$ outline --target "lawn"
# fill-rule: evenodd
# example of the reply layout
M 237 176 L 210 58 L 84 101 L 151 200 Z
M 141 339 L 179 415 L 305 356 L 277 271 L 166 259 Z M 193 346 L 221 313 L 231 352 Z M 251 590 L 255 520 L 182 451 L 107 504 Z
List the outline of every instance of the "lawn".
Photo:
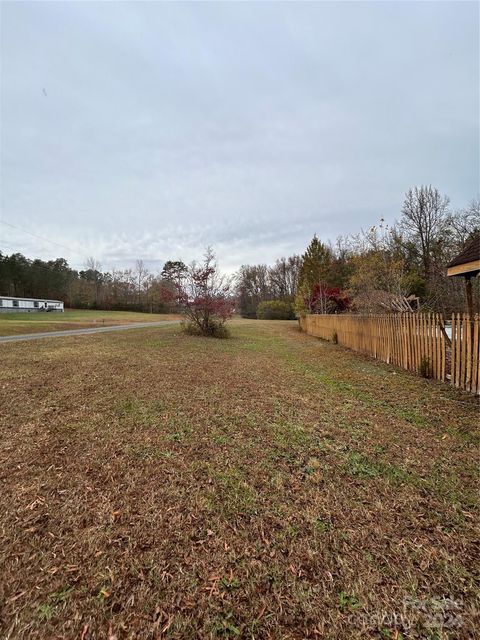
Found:
M 475 576 L 477 525 L 478 401 L 443 384 L 428 381 L 300 333 L 292 322 L 235 321 L 229 341 L 183 336 L 175 326 L 81 337 L 2 345 L 0 471 L 0 638 L 144 639 L 253 638 L 259 639 L 358 638 L 473 638 L 478 628 Z
M 75 329 L 143 322 L 168 320 L 178 318 L 178 316 L 170 314 L 157 314 L 117 311 L 106 311 L 86 310 L 66 309 L 64 313 L 55 312 L 41 313 L 37 312 L 27 313 L 0 313 L 0 336 L 14 335 L 50 331 L 55 331 L 69 329 Z

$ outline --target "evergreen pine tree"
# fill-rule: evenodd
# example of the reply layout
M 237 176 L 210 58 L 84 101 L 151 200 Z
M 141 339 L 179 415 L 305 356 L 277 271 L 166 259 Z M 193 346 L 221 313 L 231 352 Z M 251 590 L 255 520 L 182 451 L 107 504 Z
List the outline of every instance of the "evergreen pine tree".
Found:
M 302 257 L 302 266 L 299 273 L 298 290 L 296 301 L 296 309 L 297 313 L 303 313 L 314 311 L 310 307 L 310 302 L 314 288 L 318 284 L 329 286 L 333 256 L 330 248 L 322 243 L 315 234 L 306 251 Z

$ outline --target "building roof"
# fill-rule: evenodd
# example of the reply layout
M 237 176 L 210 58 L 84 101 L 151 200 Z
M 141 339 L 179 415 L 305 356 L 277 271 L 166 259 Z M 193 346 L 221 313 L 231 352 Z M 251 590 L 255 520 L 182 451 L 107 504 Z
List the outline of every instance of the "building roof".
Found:
M 468 242 L 462 252 L 461 252 L 446 266 L 451 267 L 471 262 L 480 259 L 480 233 L 478 233 Z
M 465 247 L 447 266 L 447 275 L 451 276 L 454 275 L 479 274 L 480 270 L 480 232 L 475 234 Z
M 45 302 L 62 303 L 64 302 L 59 300 L 45 299 L 34 298 L 22 297 L 18 297 L 7 295 L 0 295 L 0 299 L 9 300 L 17 300 L 30 301 Z

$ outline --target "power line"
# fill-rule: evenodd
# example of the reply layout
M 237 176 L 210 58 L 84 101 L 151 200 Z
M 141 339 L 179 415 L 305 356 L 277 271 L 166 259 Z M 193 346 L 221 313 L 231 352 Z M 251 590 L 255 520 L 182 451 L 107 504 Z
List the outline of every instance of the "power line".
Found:
M 71 253 L 71 248 L 67 247 L 68 246 L 62 244 L 43 237 L 12 224 L 3 220 L 0 220 L 0 224 L 1 223 L 10 227 L 17 230 L 21 231 L 38 239 L 45 241 L 60 247 L 67 250 Z M 80 254 L 75 254 L 78 255 Z
M 33 260 L 28 258 L 25 258 L 30 265 L 35 269 L 41 269 L 51 274 L 54 273 L 59 273 L 55 269 L 54 265 L 49 266 L 45 266 L 42 264 L 37 264 L 39 263 L 33 264 L 35 260 L 39 260 L 44 263 L 48 262 L 40 259 Z M 2 241 L 0 243 L 1 247 L 8 247 L 14 250 L 17 248 Z M 78 272 L 81 270 L 79 269 L 74 269 L 68 265 L 68 270 Z M 6 257 L 12 257 L 10 256 L 3 256 Z M 1 248 L 0 249 L 1 254 Z M 18 253 L 20 252 L 15 252 Z M 15 254 L 10 254 L 13 255 Z M 24 254 L 19 254 L 22 255 Z M 53 262 L 55 261 L 50 261 Z
M 9 222 L 0 219 L 0 223 L 8 226 L 12 228 L 23 232 L 31 236 L 44 241 L 49 242 L 52 244 L 67 250 L 69 254 L 81 258 L 83 263 L 87 262 L 86 261 L 86 256 L 81 254 L 62 244 L 36 234 L 19 227 Z M 17 252 L 17 248 L 10 245 L 0 240 L 0 245 L 8 246 Z
M 68 250 L 69 254 L 81 259 L 84 264 L 86 260 L 85 255 L 80 254 L 65 245 L 51 240 L 30 232 L 4 220 L 0 220 L 0 223 L 4 224 L 14 229 L 21 231 L 38 239 L 43 240 L 62 248 Z M 2 240 L 0 240 L 0 245 L 6 246 L 18 253 L 19 253 L 18 248 L 6 243 Z

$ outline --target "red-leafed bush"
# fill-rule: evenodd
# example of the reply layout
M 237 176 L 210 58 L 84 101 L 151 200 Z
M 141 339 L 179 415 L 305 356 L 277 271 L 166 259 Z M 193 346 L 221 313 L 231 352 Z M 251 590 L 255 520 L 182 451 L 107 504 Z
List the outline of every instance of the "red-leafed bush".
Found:
M 313 313 L 322 314 L 342 313 L 349 310 L 351 306 L 351 302 L 346 292 L 338 288 L 330 288 L 318 283 L 314 287 L 309 300 L 306 300 L 306 306 Z
M 177 286 L 177 301 L 184 318 L 184 330 L 190 334 L 218 337 L 227 337 L 228 333 L 225 324 L 232 316 L 234 311 L 234 302 L 231 293 L 231 279 L 220 274 L 212 249 L 208 249 L 201 264 L 194 263 L 188 267 L 186 273 Z

